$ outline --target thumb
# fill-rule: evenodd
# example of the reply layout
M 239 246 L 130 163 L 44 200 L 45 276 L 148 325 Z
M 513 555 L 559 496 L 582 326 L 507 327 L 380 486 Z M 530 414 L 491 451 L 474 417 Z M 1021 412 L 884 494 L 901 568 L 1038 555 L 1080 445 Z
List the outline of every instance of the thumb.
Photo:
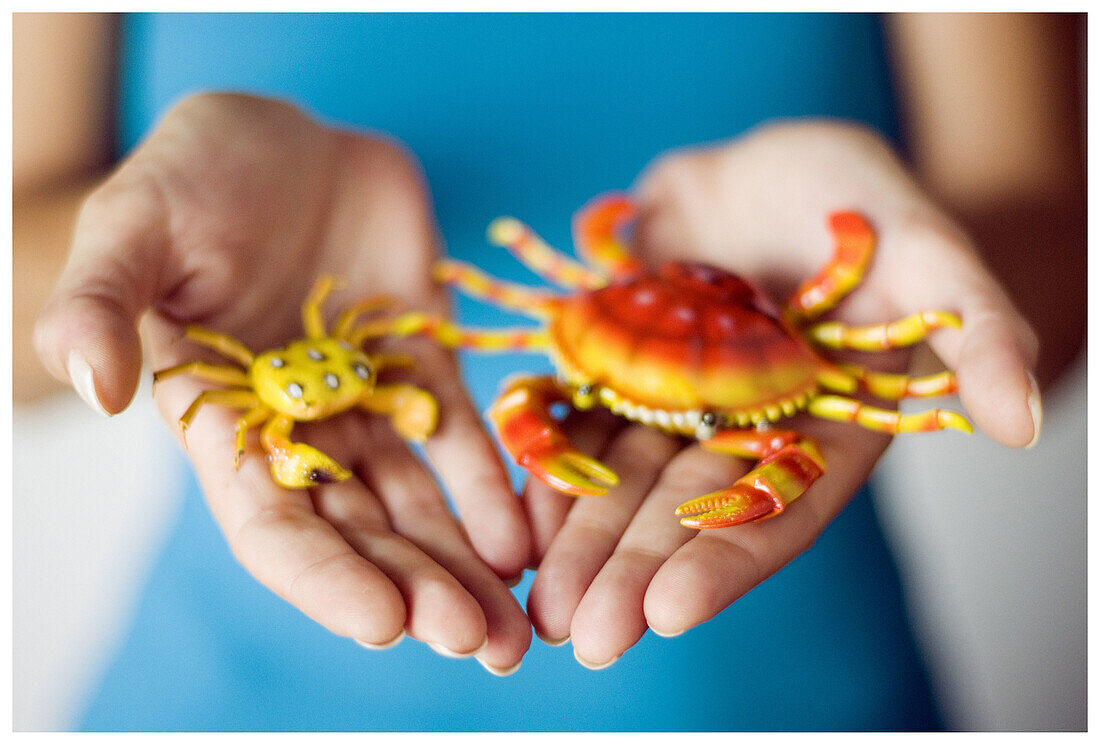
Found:
M 69 383 L 93 409 L 109 417 L 127 408 L 138 386 L 142 361 L 141 342 L 135 325 L 142 312 L 155 301 L 166 255 L 167 235 L 164 204 L 159 191 L 150 185 L 128 185 L 124 187 L 109 182 L 88 196 L 77 221 L 70 257 L 54 291 L 40 315 L 35 328 L 35 347 L 46 368 L 58 379 Z

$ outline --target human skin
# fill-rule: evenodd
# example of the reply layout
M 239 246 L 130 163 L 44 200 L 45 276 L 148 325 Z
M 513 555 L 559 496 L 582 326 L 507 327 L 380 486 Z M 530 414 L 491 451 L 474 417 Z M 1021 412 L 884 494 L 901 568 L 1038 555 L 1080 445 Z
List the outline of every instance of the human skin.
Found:
M 602 666 L 622 654 L 648 627 L 669 635 L 706 620 L 807 547 L 868 474 L 889 439 L 827 422 L 798 421 L 799 428 L 823 442 L 830 471 L 778 521 L 696 535 L 670 517 L 675 504 L 736 479 L 748 465 L 603 416 L 576 417 L 567 424 L 585 450 L 632 467 L 614 499 L 570 500 L 531 484 L 519 509 L 464 393 L 450 387 L 440 393 L 445 415 L 464 423 L 432 439 L 433 457 L 462 464 L 471 442 L 482 475 L 458 501 L 466 533 L 437 510 L 444 505 L 434 484 L 397 441 L 359 469 L 362 478 L 289 502 L 264 488 L 258 456 L 234 474 L 225 456 L 232 415 L 203 412 L 187 439 L 212 507 L 238 557 L 257 577 L 336 632 L 379 644 L 402 624 L 413 637 L 470 652 L 489 633 L 482 661 L 500 671 L 512 669 L 529 644 L 529 628 L 500 578 L 512 578 L 527 564 L 540 566 L 526 609 L 537 632 L 553 641 L 572 635 L 575 654 L 588 666 Z M 766 127 L 732 144 L 664 156 L 641 177 L 637 191 L 644 208 L 638 249 L 647 260 L 694 256 L 766 281 L 779 292 L 813 273 L 823 261 L 823 216 L 844 193 L 871 218 L 883 241 L 868 281 L 843 304 L 840 317 L 857 323 L 892 320 L 906 307 L 960 310 L 965 329 L 937 332 L 931 341 L 938 355 L 959 373 L 963 405 L 986 433 L 1009 446 L 1023 446 L 1037 435 L 1030 371 L 1051 380 L 1060 366 L 1036 367 L 1036 336 L 997 282 L 1026 288 L 1028 250 L 1040 239 L 1049 250 L 1045 281 L 1073 289 L 1080 283 L 1071 258 L 1080 253 L 1076 142 L 1058 117 L 1027 122 L 1027 135 L 1011 139 L 1014 167 L 982 179 L 979 164 L 1005 160 L 1003 140 L 981 136 L 988 97 L 1013 99 L 1016 85 L 1040 102 L 1050 86 L 1028 89 L 1028 76 L 1001 76 L 998 89 L 972 86 L 949 107 L 938 97 L 950 85 L 996 74 L 997 54 L 949 66 L 953 80 L 945 81 L 941 63 L 954 48 L 977 49 L 986 27 L 973 28 L 945 48 L 941 34 L 956 21 L 904 17 L 891 21 L 911 100 L 920 187 L 882 140 L 858 128 L 815 122 Z M 296 306 L 306 292 L 303 266 L 358 277 L 340 299 L 385 289 L 427 309 L 446 309 L 425 271 L 436 249 L 433 217 L 413 158 L 392 141 L 322 128 L 283 104 L 223 96 L 190 100 L 161 126 L 158 148 L 133 156 L 88 198 L 88 180 L 102 173 L 106 144 L 92 133 L 61 163 L 16 162 L 16 263 L 49 285 L 68 246 L 62 226 L 84 203 L 68 268 L 38 328 L 42 357 L 59 381 L 68 381 L 69 354 L 83 332 L 68 301 L 86 302 L 102 289 L 101 324 L 82 349 L 94 373 L 99 402 L 112 413 L 127 403 L 141 363 L 132 321 L 147 307 L 148 361 L 157 368 L 181 360 L 179 324 L 195 320 L 238 335 L 258 349 L 299 332 Z M 184 189 L 184 196 L 214 213 L 190 239 L 168 252 L 175 264 L 133 282 L 118 252 L 149 240 L 150 232 L 118 224 L 120 213 L 144 215 L 158 199 L 132 184 L 166 167 L 203 189 Z M 339 200 L 314 208 L 315 223 L 281 237 L 240 228 L 240 203 L 287 220 L 277 201 L 309 180 L 321 193 L 382 200 L 377 209 L 407 219 L 401 236 L 370 234 L 364 224 L 350 224 Z M 220 166 L 215 157 L 182 157 L 175 146 L 235 129 L 231 119 L 248 114 L 269 137 L 244 165 L 266 185 L 267 207 L 228 176 L 198 179 L 197 165 Z M 1081 308 L 1040 293 L 1016 294 L 1043 338 L 1044 359 L 1071 359 L 1084 327 Z M 281 151 L 278 127 L 255 108 L 271 111 L 321 153 L 347 147 L 362 173 L 340 173 L 332 185 L 313 170 L 285 167 L 296 153 Z M 200 387 L 180 379 L 158 387 L 158 406 L 173 423 Z M 94 90 L 54 80 L 84 123 L 106 112 Z M 392 239 L 410 241 L 401 271 L 415 281 L 394 286 L 394 255 L 346 251 L 335 244 L 387 245 Z M 1035 43 L 1031 24 L 1009 23 L 989 45 L 1014 40 L 1042 61 L 1053 56 L 1049 44 Z M 1006 236 L 996 216 L 1025 202 L 1043 216 L 1041 238 L 1029 224 Z M 342 461 L 362 460 L 362 454 L 341 450 L 347 429 L 315 429 L 308 438 Z M 422 343 L 415 348 L 436 379 L 457 383 L 453 359 Z M 404 518 L 424 493 L 435 530 L 419 534 Z M 379 539 L 377 527 L 405 560 L 389 567 L 359 536 Z M 243 260 L 276 268 L 240 294 Z M 252 514 L 275 526 L 242 546 L 238 530 Z M 973 236 L 996 236 L 995 251 L 972 239 L 939 205 L 969 217 Z M 17 79 L 16 147 L 47 130 L 21 123 Z M 455 596 L 466 613 L 463 624 L 442 624 L 442 611 Z M 969 133 L 968 159 L 960 160 L 944 130 Z M 347 424 L 366 436 L 387 438 L 385 421 Z M 94 284 L 99 265 L 119 267 L 117 287 Z M 16 380 L 37 380 L 25 355 L 16 355 Z M 870 364 L 905 369 L 904 353 L 868 360 Z M 998 110 L 996 126 L 1011 132 L 1018 116 Z M 258 310 L 275 298 L 293 298 L 275 315 Z M 367 588 L 385 603 L 348 605 Z M 315 255 L 304 244 L 322 232 L 330 241 Z M 33 89 L 41 96 L 53 89 L 49 75 L 39 75 Z M 462 478 L 462 468 L 438 468 L 443 478 Z M 1051 76 L 1068 75 L 1055 54 Z M 196 237 L 221 239 L 215 250 Z

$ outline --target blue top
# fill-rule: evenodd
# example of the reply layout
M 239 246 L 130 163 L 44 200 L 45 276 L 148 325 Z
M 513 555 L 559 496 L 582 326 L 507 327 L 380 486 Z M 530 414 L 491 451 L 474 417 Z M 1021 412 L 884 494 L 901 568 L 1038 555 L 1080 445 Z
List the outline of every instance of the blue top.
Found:
M 485 225 L 501 213 L 517 215 L 558 246 L 568 247 L 570 214 L 598 191 L 626 188 L 651 158 L 672 147 L 731 137 L 768 118 L 822 114 L 862 120 L 889 136 L 897 134 L 878 19 L 862 15 L 346 15 L 143 15 L 127 17 L 122 42 L 120 129 L 122 149 L 133 147 L 178 96 L 201 89 L 238 89 L 292 100 L 326 120 L 388 132 L 406 142 L 423 162 L 449 253 L 480 264 L 499 276 L 535 283 L 536 278 L 483 240 Z M 79 721 L 84 730 L 699 730 L 936 729 L 940 724 L 906 623 L 897 577 L 866 494 L 859 495 L 810 550 L 713 620 L 673 640 L 648 634 L 615 665 L 597 673 L 577 665 L 568 646 L 554 649 L 536 640 L 517 674 L 494 678 L 472 660 L 447 660 L 411 639 L 386 652 L 369 652 L 324 630 L 251 579 L 233 560 L 187 467 L 181 463 L 182 505 L 177 527 L 149 580 L 132 628 Z M 497 356 L 463 355 L 465 377 L 480 407 L 488 406 L 501 377 L 517 370 L 550 371 L 545 358 L 516 354 Z M 461 299 L 458 315 L 470 325 L 497 325 L 511 320 L 494 309 Z M 771 645 L 745 648 L 730 641 L 761 625 L 774 630 Z M 531 573 L 515 591 L 523 602 Z

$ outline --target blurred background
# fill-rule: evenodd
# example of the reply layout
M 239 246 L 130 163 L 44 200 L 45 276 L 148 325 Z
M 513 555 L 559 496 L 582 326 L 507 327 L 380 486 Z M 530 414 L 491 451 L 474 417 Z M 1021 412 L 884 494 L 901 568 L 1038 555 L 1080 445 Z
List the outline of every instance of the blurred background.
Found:
M 104 677 L 125 650 L 164 643 L 166 639 L 136 638 L 135 616 L 158 606 L 149 598 L 168 551 L 230 562 L 223 545 L 180 545 L 180 525 L 188 518 L 189 467 L 154 409 L 147 383 L 127 411 L 108 421 L 46 375 L 32 351 L 32 322 L 63 265 L 73 218 L 84 195 L 178 97 L 199 85 L 292 96 L 299 71 L 284 60 L 353 31 L 344 22 L 318 16 L 279 20 L 294 31 L 270 49 L 241 30 L 255 24 L 248 18 L 16 14 L 14 24 L 14 288 L 13 319 L 14 412 L 14 725 L 17 730 L 65 730 L 81 725 Z M 1034 450 L 1008 450 L 978 434 L 968 439 L 926 437 L 896 438 L 873 477 L 876 513 L 897 564 L 906 606 L 945 726 L 955 730 L 1083 730 L 1086 725 L 1086 416 L 1084 330 L 1083 182 L 1074 174 L 1058 198 L 1067 211 L 1012 208 L 956 198 L 946 186 L 938 194 L 983 239 L 995 245 L 996 230 L 1014 229 L 1020 220 L 1078 221 L 1080 242 L 1045 246 L 1026 259 L 1030 286 L 1019 282 L 1020 267 L 1000 267 L 996 253 L 986 257 L 1028 312 L 1028 293 L 1059 291 L 1082 311 L 1081 324 L 1060 330 L 1054 356 L 1045 356 L 1043 436 Z M 1040 77 L 1058 97 L 1065 137 L 1080 146 L 1084 139 L 1084 16 L 986 17 L 935 20 L 859 17 L 883 45 L 882 56 L 841 70 L 868 90 L 885 91 L 899 100 L 897 141 L 935 192 L 936 170 L 921 163 L 920 144 L 946 135 L 904 115 L 919 108 L 898 76 L 934 74 L 927 65 L 891 63 L 920 32 L 892 41 L 897 26 L 911 23 L 946 46 L 959 24 L 1007 59 L 1027 60 L 1017 51 L 1056 50 L 1022 77 Z M 568 246 L 567 216 L 590 195 L 605 188 L 625 188 L 646 160 L 675 145 L 729 136 L 761 120 L 749 97 L 725 130 L 678 131 L 674 138 L 635 145 L 598 183 L 571 183 L 568 169 L 543 176 L 569 198 L 541 205 L 534 189 L 503 206 L 515 214 L 542 216 L 547 239 Z M 482 243 L 481 230 L 508 196 L 487 192 L 483 212 L 463 215 L 444 199 L 436 205 L 449 252 L 508 276 L 516 270 Z M 415 112 L 380 112 L 371 125 L 398 134 L 423 158 L 430 182 L 478 178 L 473 154 L 434 152 L 435 140 L 418 134 Z M 517 357 L 463 357 L 464 374 L 480 406 L 486 406 L 501 377 L 515 369 L 544 370 L 546 361 Z M 232 36 L 263 51 L 266 62 L 250 68 L 230 58 L 198 59 L 187 47 L 196 34 Z M 305 104 L 329 120 L 351 120 L 337 81 Z M 458 317 L 471 324 L 500 324 L 497 313 L 462 300 Z M 754 18 L 753 23 L 817 26 L 819 18 Z M 498 144 L 508 158 L 523 147 L 523 131 Z M 848 116 L 874 120 L 867 94 Z M 1064 266 L 1077 266 L 1077 279 L 1052 285 Z M 549 650 L 535 641 L 533 666 Z M 816 34 L 825 54 L 836 41 Z M 790 115 L 819 113 L 814 102 Z M 895 125 L 886 119 L 872 123 L 883 131 Z M 580 161 L 587 155 L 578 143 L 571 152 Z M 1042 310 L 1034 310 L 1032 321 L 1043 328 Z M 346 60 L 325 58 L 336 71 Z M 523 598 L 531 576 L 515 590 Z

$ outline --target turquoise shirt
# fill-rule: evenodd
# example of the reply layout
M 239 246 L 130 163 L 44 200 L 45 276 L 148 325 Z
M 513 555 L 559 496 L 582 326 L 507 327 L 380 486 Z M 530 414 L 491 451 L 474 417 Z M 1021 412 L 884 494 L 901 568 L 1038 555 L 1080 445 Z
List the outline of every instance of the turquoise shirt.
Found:
M 120 146 L 129 150 L 181 94 L 207 89 L 235 89 L 289 99 L 328 121 L 386 131 L 407 143 L 424 164 L 448 253 L 479 264 L 499 276 L 535 283 L 537 279 L 483 239 L 487 222 L 505 212 L 525 219 L 552 243 L 568 248 L 571 212 L 599 191 L 627 188 L 648 161 L 669 148 L 731 137 L 769 118 L 811 115 L 853 118 L 896 136 L 891 94 L 877 18 L 863 15 L 591 15 L 143 15 L 127 17 L 122 40 Z M 386 652 L 369 652 L 324 630 L 254 581 L 234 562 L 188 468 L 181 462 L 182 507 L 174 533 L 152 572 L 130 631 L 81 717 L 80 727 L 93 730 L 800 730 L 935 729 L 940 724 L 907 624 L 897 578 L 866 493 L 859 495 L 810 550 L 711 621 L 672 640 L 648 633 L 613 666 L 597 673 L 577 665 L 568 646 L 553 649 L 536 640 L 516 675 L 494 678 L 472 660 L 447 660 L 411 639 Z M 520 370 L 550 371 L 547 359 L 531 355 L 477 356 L 463 355 L 464 375 L 479 406 L 487 407 L 503 375 Z M 463 299 L 457 309 L 465 323 L 491 326 L 514 322 L 500 311 Z M 523 602 L 531 573 L 515 591 Z

